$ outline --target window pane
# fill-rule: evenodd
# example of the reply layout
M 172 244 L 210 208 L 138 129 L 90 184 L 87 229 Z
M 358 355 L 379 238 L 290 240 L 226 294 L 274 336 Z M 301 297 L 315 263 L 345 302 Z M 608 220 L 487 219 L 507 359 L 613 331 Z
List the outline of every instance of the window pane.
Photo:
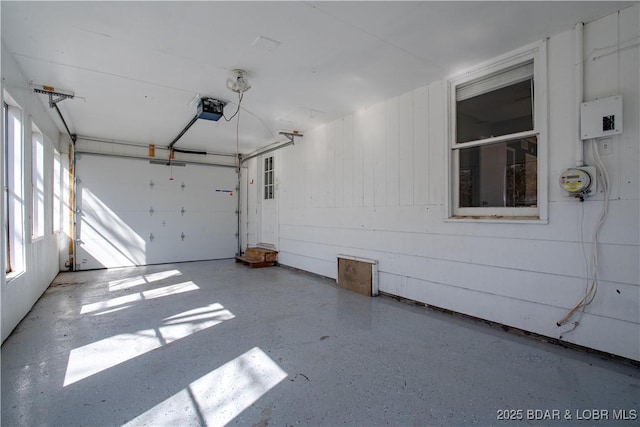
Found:
M 10 163 L 8 159 L 9 157 L 9 139 L 8 126 L 9 122 L 8 117 L 8 106 L 4 101 L 2 107 L 3 133 L 2 135 L 4 151 L 4 163 L 3 167 L 4 171 L 4 193 L 3 197 L 4 201 L 5 222 L 3 223 L 3 227 L 5 234 L 5 243 L 6 245 L 4 249 L 5 257 L 5 272 L 8 273 L 11 271 L 11 260 L 10 255 L 11 251 L 10 244 L 10 237 L 9 217 L 10 213 L 9 200 L 9 173 Z
M 274 192 L 273 188 L 274 182 L 273 159 L 273 156 L 264 159 L 264 199 L 274 199 Z
M 533 130 L 533 103 L 532 92 L 533 78 L 456 102 L 456 142 L 459 143 L 479 140 L 506 135 L 514 133 Z
M 24 270 L 24 234 L 25 226 L 24 221 L 26 212 L 23 210 L 26 204 L 24 198 L 25 190 L 24 186 L 23 137 L 22 111 L 19 107 L 8 105 L 7 110 L 6 136 L 5 154 L 6 164 L 5 173 L 8 203 L 6 205 L 8 209 L 7 214 L 7 247 L 9 259 L 8 270 L 16 272 Z
M 53 212 L 52 219 L 53 217 L 53 230 L 56 231 L 60 230 L 61 221 L 61 162 L 60 153 L 56 150 L 54 150 L 54 159 L 53 182 L 53 202 L 52 206 Z
M 33 197 L 32 204 L 32 235 L 35 237 L 44 235 L 44 144 L 42 134 L 33 126 L 34 130 L 32 134 L 32 193 Z
M 527 138 L 479 146 L 457 150 L 459 154 L 459 207 L 537 207 L 537 137 Z

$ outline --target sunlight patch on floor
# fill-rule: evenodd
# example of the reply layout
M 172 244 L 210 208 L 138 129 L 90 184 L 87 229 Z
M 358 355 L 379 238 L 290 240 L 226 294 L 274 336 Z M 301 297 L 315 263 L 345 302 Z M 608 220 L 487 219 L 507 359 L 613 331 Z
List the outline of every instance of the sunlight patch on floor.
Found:
M 84 346 L 73 349 L 70 353 L 64 383 L 65 387 L 139 356 L 182 338 L 216 325 L 235 316 L 220 304 L 216 303 L 210 305 L 186 311 L 164 319 L 158 327 L 142 330 L 136 332 L 119 334 Z
M 230 422 L 288 376 L 265 352 L 257 347 L 250 350 L 191 383 L 187 387 L 130 421 L 126 426 L 150 425 L 159 426 L 194 425 L 222 426 Z
M 154 289 L 152 289 L 103 301 L 83 305 L 81 309 L 81 314 L 86 314 L 93 313 L 98 311 L 112 309 L 112 308 L 133 303 L 182 293 L 200 289 L 194 282 L 189 281 Z
M 122 290 L 166 279 L 172 277 L 178 276 L 183 274 L 179 270 L 175 269 L 161 272 L 144 275 L 111 281 L 108 283 L 110 292 Z

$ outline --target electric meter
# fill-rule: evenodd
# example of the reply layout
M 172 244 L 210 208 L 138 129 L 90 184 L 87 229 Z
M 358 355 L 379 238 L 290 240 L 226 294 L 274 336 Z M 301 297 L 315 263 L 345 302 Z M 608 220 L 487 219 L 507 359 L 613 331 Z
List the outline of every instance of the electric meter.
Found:
M 569 168 L 562 172 L 559 181 L 562 188 L 572 195 L 578 195 L 587 193 L 591 187 L 592 181 L 592 176 L 587 170 L 580 168 Z

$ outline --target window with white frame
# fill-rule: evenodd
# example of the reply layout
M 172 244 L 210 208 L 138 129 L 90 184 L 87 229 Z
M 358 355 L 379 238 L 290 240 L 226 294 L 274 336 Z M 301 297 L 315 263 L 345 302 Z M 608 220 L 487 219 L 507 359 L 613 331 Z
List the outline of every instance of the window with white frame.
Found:
M 23 135 L 24 131 L 22 119 L 22 111 L 5 92 L 4 96 L 3 111 L 4 128 L 3 137 L 4 154 L 5 182 L 4 200 L 5 204 L 5 222 L 4 227 L 6 235 L 6 245 L 5 249 L 6 257 L 6 273 L 17 273 L 24 270 L 24 224 L 23 220 L 24 214 L 24 194 L 23 175 L 24 171 L 23 156 Z
M 545 102 L 546 75 L 543 70 L 545 66 L 539 47 L 512 58 L 452 81 L 451 142 L 452 216 L 460 218 L 521 218 L 538 219 L 542 217 L 540 207 L 546 194 L 541 194 L 540 149 L 544 146 L 545 110 L 543 106 Z
M 264 200 L 274 199 L 274 158 L 275 157 L 271 156 L 264 159 Z
M 9 163 L 8 159 L 9 147 L 9 135 L 8 128 L 9 118 L 8 114 L 9 110 L 7 103 L 3 101 L 2 106 L 3 133 L 2 135 L 3 145 L 2 147 L 4 155 L 3 157 L 4 161 L 3 167 L 4 175 L 4 190 L 3 194 L 4 214 L 5 212 L 4 219 L 3 228 L 5 235 L 5 246 L 4 250 L 5 256 L 5 272 L 8 273 L 11 271 L 11 262 L 10 231 L 9 218 L 10 220 L 9 199 Z
M 32 213 L 32 237 L 39 237 L 44 235 L 44 181 L 44 139 L 42 134 L 35 125 L 32 124 Z

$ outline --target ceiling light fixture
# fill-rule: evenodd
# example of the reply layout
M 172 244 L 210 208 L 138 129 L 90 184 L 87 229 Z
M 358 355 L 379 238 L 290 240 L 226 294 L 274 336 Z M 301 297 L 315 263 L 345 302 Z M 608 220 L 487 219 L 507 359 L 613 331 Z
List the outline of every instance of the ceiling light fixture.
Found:
M 232 73 L 232 77 L 228 78 L 226 84 L 227 88 L 237 93 L 243 93 L 252 88 L 247 79 L 246 72 L 240 69 L 235 69 Z

